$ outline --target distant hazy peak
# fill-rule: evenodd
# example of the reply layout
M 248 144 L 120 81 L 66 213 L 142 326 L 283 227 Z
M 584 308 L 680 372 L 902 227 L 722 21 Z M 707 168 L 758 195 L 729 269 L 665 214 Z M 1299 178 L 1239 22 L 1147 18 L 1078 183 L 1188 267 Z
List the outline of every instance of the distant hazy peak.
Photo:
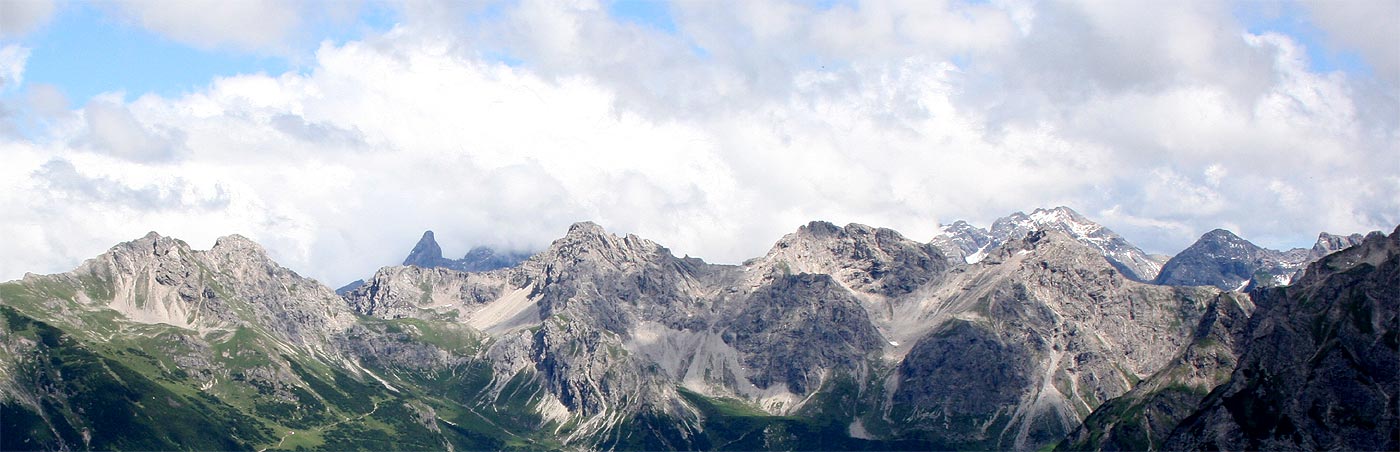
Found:
M 402 263 L 405 266 L 415 266 L 423 268 L 446 268 L 461 271 L 473 272 L 486 271 L 515 266 L 529 257 L 529 254 L 512 252 L 502 253 L 488 247 L 482 246 L 473 247 L 463 258 L 454 260 L 445 258 L 432 230 L 426 230 Z
M 413 265 L 423 267 L 432 267 L 439 266 L 440 262 L 443 258 L 442 251 L 435 239 L 433 231 L 426 230 L 401 265 Z
M 1214 229 L 1204 234 L 1195 242 L 1163 265 L 1162 270 L 1154 282 L 1158 284 L 1178 286 L 1211 285 L 1223 290 L 1244 290 L 1251 286 L 1266 285 L 1270 286 L 1287 284 L 1306 258 L 1301 250 L 1285 252 L 1262 248 L 1226 229 Z

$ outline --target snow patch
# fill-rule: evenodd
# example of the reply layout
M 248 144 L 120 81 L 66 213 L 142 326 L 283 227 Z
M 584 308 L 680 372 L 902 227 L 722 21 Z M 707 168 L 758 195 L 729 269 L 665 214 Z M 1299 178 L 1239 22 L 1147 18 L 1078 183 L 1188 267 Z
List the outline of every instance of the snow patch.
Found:
M 969 255 L 964 258 L 965 262 L 969 264 L 975 264 L 983 260 L 987 255 L 986 250 L 991 245 L 990 243 L 981 247 L 974 253 Z

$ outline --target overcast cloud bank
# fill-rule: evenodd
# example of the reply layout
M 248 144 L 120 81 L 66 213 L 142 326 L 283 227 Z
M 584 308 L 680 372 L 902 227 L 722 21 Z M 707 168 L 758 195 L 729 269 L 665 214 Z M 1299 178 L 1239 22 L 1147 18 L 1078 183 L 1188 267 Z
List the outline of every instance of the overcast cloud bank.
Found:
M 638 233 L 685 254 L 732 263 L 761 254 L 783 234 L 812 219 L 889 226 L 916 240 L 932 239 L 938 224 L 964 218 L 984 226 L 998 216 L 1042 206 L 1070 205 L 1149 251 L 1175 253 L 1209 229 L 1224 227 L 1267 247 L 1306 246 L 1317 233 L 1392 229 L 1400 219 L 1400 15 L 1395 2 L 1341 2 L 1300 9 L 1328 38 L 1318 44 L 1358 55 L 1364 68 L 1320 71 L 1297 36 L 1250 29 L 1239 9 L 1270 6 L 1216 2 L 837 2 L 829 7 L 783 2 L 678 2 L 667 5 L 673 29 L 618 18 L 605 4 L 587 2 L 415 3 L 394 6 L 400 20 L 392 29 L 344 42 L 322 42 L 299 71 L 224 77 L 181 97 L 109 92 L 74 108 L 53 108 L 53 87 L 24 82 L 25 56 L 42 48 L 0 44 L 0 191 L 1 279 L 65 270 L 119 242 L 153 229 L 206 248 L 219 236 L 238 232 L 262 243 L 286 266 L 336 285 L 400 260 L 423 230 L 432 228 L 450 256 L 479 244 L 519 250 L 541 248 L 576 221 L 593 220 L 616 232 Z M 164 7 L 158 2 L 112 3 L 113 15 L 198 48 L 290 53 L 311 8 L 288 8 L 285 2 L 240 2 L 238 11 Z M 41 29 L 53 11 L 37 2 L 0 27 L 15 30 Z

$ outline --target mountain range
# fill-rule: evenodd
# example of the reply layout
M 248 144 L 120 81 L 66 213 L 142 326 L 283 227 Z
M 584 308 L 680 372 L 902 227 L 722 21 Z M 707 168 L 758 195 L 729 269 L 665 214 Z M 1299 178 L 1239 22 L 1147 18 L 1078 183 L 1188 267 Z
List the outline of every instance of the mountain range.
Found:
M 734 266 L 675 256 L 664 246 L 634 235 L 614 235 L 595 223 L 577 223 L 545 249 L 530 256 L 476 249 L 460 260 L 446 259 L 429 230 L 401 265 L 385 267 L 339 293 L 273 262 L 259 245 L 239 236 L 224 237 L 207 251 L 155 233 L 117 246 L 66 274 L 32 275 L 0 286 L 0 450 L 137 449 L 269 450 L 312 449 L 941 449 L 1396 449 L 1400 444 L 1396 401 L 1400 363 L 1400 233 L 1321 237 L 1312 250 L 1263 250 L 1226 231 L 1213 231 L 1170 260 L 1152 256 L 1067 207 L 1012 214 L 983 229 L 958 221 L 927 243 L 886 228 L 812 222 L 781 238 L 764 255 Z

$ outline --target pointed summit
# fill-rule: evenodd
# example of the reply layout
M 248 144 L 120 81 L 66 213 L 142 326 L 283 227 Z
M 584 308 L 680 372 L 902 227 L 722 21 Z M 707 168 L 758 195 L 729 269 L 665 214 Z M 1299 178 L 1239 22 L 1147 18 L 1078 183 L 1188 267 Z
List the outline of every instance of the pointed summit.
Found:
M 441 248 L 435 240 L 434 233 L 430 230 L 426 230 L 418 242 L 411 251 L 404 261 L 402 265 L 409 266 L 409 265 L 427 268 L 439 266 L 443 260 Z
M 436 241 L 433 231 L 427 229 L 404 261 L 402 265 L 424 268 L 447 268 L 459 271 L 472 272 L 487 271 L 515 266 L 524 260 L 530 257 L 530 253 L 510 252 L 498 252 L 491 248 L 479 246 L 471 249 L 463 258 L 454 260 L 443 257 L 442 249 Z

